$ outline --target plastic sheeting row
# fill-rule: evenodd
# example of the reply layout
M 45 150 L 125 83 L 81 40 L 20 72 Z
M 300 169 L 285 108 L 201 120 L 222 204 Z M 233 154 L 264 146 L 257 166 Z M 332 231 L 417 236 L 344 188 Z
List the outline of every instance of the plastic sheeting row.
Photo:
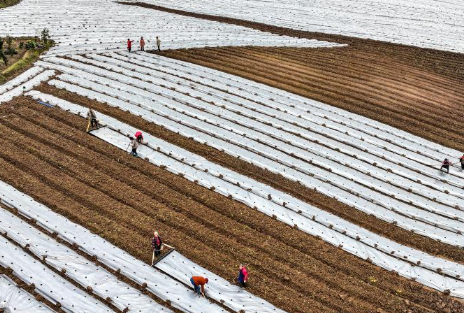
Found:
M 104 269 L 96 265 L 72 250 L 24 222 L 20 219 L 2 208 L 0 208 L 0 233 L 7 234 L 8 237 L 24 248 L 28 248 L 29 251 L 37 257 L 41 259 L 45 258 L 45 263 L 56 270 L 59 271 L 65 270 L 65 275 L 84 288 L 91 287 L 92 292 L 104 299 L 111 299 L 111 302 L 121 311 L 128 309 L 132 312 L 147 313 L 165 312 L 168 313 L 172 311 L 162 306 L 129 285 L 120 281 L 113 275 Z
M 36 313 L 53 313 L 54 311 L 42 303 L 36 300 L 32 295 L 25 291 L 17 287 L 16 284 L 7 277 L 0 274 L 0 309 L 6 310 L 4 312 L 27 313 L 33 312 Z
M 189 17 L 136 6 L 126 6 L 110 0 L 84 0 L 80 1 L 62 0 L 58 6 L 54 0 L 23 0 L 20 4 L 0 10 L 0 36 L 25 37 L 37 36 L 39 31 L 45 28 L 49 28 L 51 37 L 55 42 L 55 46 L 48 51 L 46 55 L 63 55 L 99 51 L 125 50 L 127 38 L 138 41 L 143 35 L 146 42 L 146 49 L 155 49 L 155 37 L 159 36 L 162 42 L 162 49 L 192 48 L 222 46 L 280 46 L 316 48 L 323 47 L 339 47 L 343 45 L 321 41 L 285 36 L 281 36 L 244 27 Z M 138 44 L 134 43 L 133 50 L 138 49 Z
M 438 215 L 428 216 L 427 212 L 418 210 L 413 206 L 400 202 L 392 197 L 385 196 L 353 181 L 349 178 L 345 178 L 311 165 L 267 146 L 236 134 L 227 133 L 221 128 L 182 114 L 174 106 L 184 105 L 167 98 L 158 99 L 162 102 L 172 103 L 172 109 L 152 105 L 152 101 L 141 96 L 148 91 L 138 89 L 139 94 L 129 94 L 120 90 L 82 78 L 68 75 L 60 77 L 88 88 L 83 88 L 74 84 L 53 80 L 50 84 L 109 104 L 129 111 L 133 114 L 155 123 L 160 124 L 172 130 L 225 151 L 232 155 L 239 156 L 257 165 L 283 175 L 293 180 L 299 181 L 308 186 L 333 197 L 340 201 L 390 222 L 396 222 L 399 226 L 454 245 L 463 245 L 462 237 L 460 233 L 460 221 Z M 123 84 L 112 81 L 112 86 L 123 88 Z M 224 137 L 231 139 L 238 144 L 234 145 L 222 139 Z M 117 99 L 107 94 L 117 94 L 122 100 Z M 429 220 L 434 220 L 438 226 L 430 225 Z M 453 208 L 448 208 L 449 212 L 460 213 Z M 435 206 L 428 205 L 428 209 L 436 210 Z M 315 175 L 307 170 L 309 166 L 312 172 L 317 172 Z M 202 131 L 195 130 L 203 125 Z M 396 213 L 399 208 L 403 208 L 401 212 Z M 124 85 L 128 88 L 135 88 L 128 85 Z M 264 150 L 266 157 L 262 157 Z M 257 148 L 251 151 L 250 147 Z M 111 75 L 121 75 L 115 73 Z M 132 99 L 137 99 L 137 103 Z M 445 207 L 443 212 L 447 212 Z M 221 137 L 217 138 L 219 133 Z
M 267 111 L 269 107 L 278 109 L 277 117 L 291 115 L 295 118 L 299 117 L 312 122 L 336 130 L 342 135 L 348 132 L 351 137 L 362 138 L 364 143 L 370 143 L 397 154 L 396 159 L 404 154 L 410 159 L 420 162 L 429 162 L 442 161 L 444 154 L 453 157 L 459 156 L 460 151 L 456 151 L 384 124 L 317 101 L 302 97 L 292 93 L 209 68 L 186 62 L 157 55 L 131 54 L 124 52 L 110 53 L 109 57 L 125 60 L 154 69 L 159 73 L 169 73 L 180 77 L 184 77 L 194 82 L 198 82 L 240 97 L 254 101 L 258 106 L 265 105 Z
M 64 279 L 30 256 L 25 252 L 3 237 L 0 237 L 0 266 L 12 269 L 15 276 L 19 278 L 27 284 L 34 284 L 36 291 L 45 298 L 55 304 L 59 303 L 61 307 L 69 312 L 78 313 L 108 313 L 115 312 L 91 296 L 87 294 Z
M 431 256 L 423 252 L 404 246 L 359 227 L 261 183 L 210 162 L 201 157 L 165 142 L 148 134 L 143 134 L 149 145 L 139 147 L 139 154 L 155 165 L 164 166 L 173 173 L 180 173 L 187 179 L 208 188 L 215 187 L 215 191 L 245 204 L 292 226 L 296 225 L 301 230 L 315 236 L 319 236 L 326 241 L 364 259 L 369 259 L 374 263 L 386 269 L 395 271 L 404 277 L 413 278 L 423 284 L 438 290 L 444 290 L 449 289 L 452 294 L 459 297 L 464 297 L 464 282 L 460 280 L 464 273 L 464 266 L 439 258 Z M 127 147 L 127 135 L 135 133 L 136 129 L 105 115 L 98 113 L 98 118 L 109 126 L 92 132 L 96 136 L 122 149 Z M 33 91 L 28 94 L 34 97 L 58 106 L 75 114 L 85 115 L 87 109 L 52 96 Z M 119 132 L 114 131 L 109 128 L 117 129 Z M 267 195 L 272 195 L 270 200 Z
M 46 70 L 48 71 L 40 72 L 35 76 L 31 79 L 22 83 L 0 95 L 0 104 L 11 100 L 15 97 L 22 95 L 24 92 L 29 91 L 43 82 L 46 81 L 56 74 L 53 70 Z M 27 76 L 21 77 L 21 80 L 28 78 L 34 74 L 34 71 L 30 71 Z M 12 83 L 15 84 L 21 81 L 12 82 Z M 5 89 L 11 88 L 7 86 Z
M 51 233 L 57 233 L 58 237 L 71 244 L 76 244 L 80 250 L 89 255 L 94 256 L 103 264 L 125 276 L 134 282 L 140 285 L 146 284 L 148 291 L 164 301 L 170 301 L 172 306 L 184 312 L 191 313 L 225 313 L 224 309 L 204 298 L 198 298 L 193 291 L 189 288 L 139 260 L 79 225 L 75 224 L 7 184 L 0 181 L 0 198 L 2 203 L 17 210 L 21 214 L 27 218 L 33 220 L 43 228 Z M 20 263 L 27 259 L 23 252 L 13 255 L 10 250 L 18 250 L 14 247 L 4 251 L 12 257 L 4 259 L 6 264 L 14 264 L 18 269 L 30 266 Z M 64 284 L 58 276 L 43 277 L 52 284 Z M 34 268 L 30 270 L 45 272 L 40 268 Z M 77 312 L 99 312 L 98 310 L 90 311 L 81 310 Z M 25 279 L 34 275 L 30 274 Z M 15 261 L 16 258 L 21 262 Z
M 463 12 L 460 0 L 443 1 L 423 0 L 410 2 L 398 0 L 382 1 L 368 0 L 362 1 L 326 0 L 315 0 L 307 3 L 296 0 L 273 1 L 251 0 L 228 1 L 224 0 L 208 0 L 204 1 L 190 0 L 144 0 L 144 2 L 174 9 L 212 15 L 234 18 L 299 30 L 343 35 L 397 43 L 435 49 L 464 52 L 464 45 L 461 40 L 464 36 L 464 26 L 460 23 Z
M 237 312 L 241 311 L 257 313 L 282 313 L 285 311 L 278 309 L 271 304 L 253 295 L 240 287 L 231 284 L 227 281 L 186 258 L 175 250 L 168 255 L 156 264 L 157 268 L 186 284 L 190 284 L 190 277 L 198 275 L 208 278 L 208 296 L 211 297 Z

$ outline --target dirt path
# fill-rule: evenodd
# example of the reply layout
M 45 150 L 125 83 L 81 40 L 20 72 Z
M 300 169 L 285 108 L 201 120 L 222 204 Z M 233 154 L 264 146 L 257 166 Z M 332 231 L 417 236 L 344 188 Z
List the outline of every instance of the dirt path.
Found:
M 3 148 L 0 152 L 0 178 L 32 196 L 49 207 L 97 233 L 137 257 L 149 262 L 150 235 L 154 228 L 160 231 L 166 241 L 191 259 L 227 279 L 232 281 L 238 263 L 244 262 L 249 265 L 252 275 L 251 292 L 290 312 L 376 312 L 379 308 L 383 312 L 431 312 L 447 307 L 455 311 L 464 309 L 464 305 L 441 294 L 387 272 L 314 238 L 236 202 L 228 199 L 139 159 L 134 159 L 122 151 L 86 134 L 83 130 L 85 121 L 62 111 L 41 106 L 26 98 L 18 98 L 1 109 L 0 143 Z

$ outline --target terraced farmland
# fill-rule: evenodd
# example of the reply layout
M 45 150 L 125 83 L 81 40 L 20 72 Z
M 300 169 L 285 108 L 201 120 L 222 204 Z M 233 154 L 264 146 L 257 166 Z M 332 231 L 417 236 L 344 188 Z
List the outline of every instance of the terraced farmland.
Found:
M 445 156 L 456 163 L 462 154 L 462 58 L 462 54 L 419 48 L 458 49 L 453 39 L 425 44 L 423 33 L 413 47 L 329 34 L 312 33 L 292 24 L 268 23 L 245 14 L 241 20 L 229 14 L 214 16 L 216 8 L 198 12 L 193 2 L 184 2 L 193 12 L 179 11 L 175 1 L 167 8 L 133 2 L 129 5 L 107 0 L 83 2 L 64 0 L 59 7 L 48 1 L 23 0 L 19 5 L 0 11 L 1 35 L 30 36 L 48 24 L 56 45 L 30 69 L 0 87 L 0 304 L 0 312 L 161 312 L 332 312 L 361 313 L 464 312 L 464 172 L 455 163 L 446 174 L 439 169 Z M 126 37 L 135 39 L 145 35 L 149 49 L 155 49 L 155 36 L 162 37 L 162 52 L 124 51 Z M 158 230 L 167 246 L 152 267 L 151 235 Z M 205 299 L 194 294 L 189 277 L 196 275 L 209 277 Z M 136 158 L 129 154 L 129 137 L 142 130 L 144 137 Z M 247 289 L 237 286 L 238 264 L 244 263 L 251 275 Z M 93 108 L 102 127 L 87 131 L 87 112 Z M 410 43 L 406 33 L 389 41 Z M 283 15 L 284 21 L 295 9 L 291 5 Z M 274 15 L 275 4 L 269 3 L 269 13 Z M 368 32 L 360 37 L 380 39 Z

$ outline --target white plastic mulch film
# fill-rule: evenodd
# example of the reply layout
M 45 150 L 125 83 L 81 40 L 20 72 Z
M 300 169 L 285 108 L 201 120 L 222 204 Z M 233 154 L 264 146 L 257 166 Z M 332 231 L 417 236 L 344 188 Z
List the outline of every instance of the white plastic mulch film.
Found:
M 7 277 L 0 274 L 0 309 L 3 309 L 5 313 L 53 313 L 54 311 L 42 303 L 38 301 L 30 294 L 24 290 L 17 287 L 16 284 Z
M 7 184 L 0 181 L 0 198 L 2 203 L 10 207 L 16 208 L 21 214 L 30 219 L 34 219 L 40 226 L 49 231 L 57 233 L 60 238 L 72 244 L 76 244 L 81 250 L 90 255 L 95 255 L 99 261 L 114 270 L 120 270 L 120 273 L 140 285 L 146 283 L 149 291 L 159 298 L 165 301 L 169 300 L 172 306 L 188 313 L 205 313 L 226 312 L 223 308 L 203 298 L 197 297 L 193 290 L 137 259 L 81 226 L 71 222 L 67 219 L 51 210 Z M 24 266 L 23 262 L 31 258 L 21 251 L 14 254 L 7 252 L 11 249 L 16 252 L 17 248 L 9 244 L 9 250 L 4 252 L 9 255 L 13 258 L 0 258 L 0 262 L 12 263 L 19 269 Z M 44 278 L 52 284 L 57 284 L 55 280 L 61 278 L 52 275 Z M 42 271 L 43 266 L 37 263 L 39 267 L 31 270 Z M 97 310 L 91 311 L 82 310 L 77 312 L 101 312 Z M 20 276 L 24 279 L 28 278 Z
M 263 184 L 210 162 L 201 157 L 165 142 L 148 134 L 143 134 L 149 145 L 140 146 L 138 151 L 140 156 L 159 166 L 166 166 L 166 169 L 174 173 L 181 173 L 186 178 L 207 188 L 214 187 L 217 192 L 241 202 L 270 216 L 275 216 L 280 220 L 290 225 L 296 225 L 302 230 L 312 235 L 319 236 L 326 241 L 364 259 L 369 259 L 375 264 L 389 270 L 395 271 L 406 278 L 412 278 L 425 285 L 443 291 L 448 289 L 453 296 L 464 297 L 464 283 L 461 279 L 464 273 L 464 266 L 460 264 L 429 255 L 421 251 L 404 246 L 366 230 Z M 113 118 L 97 113 L 99 119 L 109 126 L 92 132 L 96 136 L 122 149 L 127 149 L 128 141 L 127 135 L 135 133 L 136 129 Z M 75 114 L 86 115 L 87 109 L 55 97 L 33 91 L 29 95 L 58 106 Z M 267 195 L 273 195 L 270 200 Z
M 14 79 L 8 83 L 0 86 L 0 104 L 11 100 L 15 97 L 22 95 L 25 92 L 30 90 L 39 85 L 43 82 L 51 78 L 55 73 L 53 70 L 42 71 L 39 67 L 34 67 Z
M 314 0 L 310 1 L 288 0 L 237 0 L 233 1 L 223 0 L 142 0 L 144 2 L 169 8 L 204 14 L 222 16 L 300 30 L 358 37 L 442 50 L 464 52 L 464 25 L 460 22 L 464 13 L 461 0 L 442 1 L 438 0 L 419 0 L 411 1 L 391 0 L 387 1 L 365 0 Z M 134 2 L 139 0 L 129 0 Z
M 56 45 L 46 54 L 50 55 L 57 54 L 62 55 L 101 51 L 126 50 L 126 43 L 128 39 L 134 40 L 132 50 L 139 50 L 139 39 L 143 36 L 146 43 L 145 49 L 156 49 L 156 35 L 161 39 L 161 49 L 197 48 L 202 47 L 229 46 L 277 46 L 318 48 L 344 46 L 334 43 L 277 35 L 244 27 L 189 17 L 136 6 L 123 5 L 111 0 L 61 0 L 58 6 L 55 0 L 22 0 L 20 4 L 0 10 L 0 36 L 24 37 L 39 36 L 43 28 L 48 28 Z
M 45 298 L 53 303 L 60 303 L 61 307 L 69 312 L 78 313 L 111 313 L 115 312 L 90 295 L 84 292 L 49 269 L 39 261 L 34 259 L 25 252 L 3 237 L 0 237 L 0 266 L 12 269 L 14 274 L 27 284 L 34 284 L 37 292 Z
M 439 171 L 442 156 L 460 157 L 460 153 L 371 120 L 264 85 L 187 63 L 156 56 L 149 57 L 139 54 L 114 53 L 107 55 L 72 56 L 72 60 L 60 58 L 48 58 L 38 65 L 62 72 L 57 80 L 51 80 L 49 84 L 127 111 L 182 135 L 189 137 L 302 184 L 385 221 L 420 234 L 452 245 L 463 246 L 464 208 L 464 174 L 454 168 L 449 176 Z M 409 167 L 410 162 L 415 162 L 414 170 Z
M 208 282 L 205 288 L 206 295 L 218 301 L 237 312 L 242 310 L 247 313 L 281 313 L 285 312 L 279 309 L 268 302 L 251 294 L 245 290 L 237 286 L 232 284 L 188 259 L 175 250 L 168 255 L 156 264 L 157 268 L 174 277 L 185 284 L 190 284 L 190 278 L 193 276 L 202 276 L 208 278 Z
M 91 287 L 92 292 L 104 299 L 111 299 L 112 303 L 123 312 L 126 308 L 133 312 L 146 313 L 152 313 L 163 312 L 168 313 L 172 311 L 162 306 L 147 296 L 143 295 L 140 291 L 120 281 L 112 274 L 62 244 L 58 243 L 54 239 L 29 225 L 20 219 L 4 209 L 0 208 L 0 233 L 6 234 L 18 244 L 24 248 L 27 246 L 29 251 L 40 259 L 46 257 L 45 262 L 51 267 L 58 271 L 66 270 L 65 275 L 84 288 Z

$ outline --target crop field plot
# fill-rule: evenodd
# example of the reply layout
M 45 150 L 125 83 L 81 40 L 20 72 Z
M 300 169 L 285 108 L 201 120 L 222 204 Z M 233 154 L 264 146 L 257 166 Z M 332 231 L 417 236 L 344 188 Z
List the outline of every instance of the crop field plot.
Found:
M 54 45 L 29 69 L 0 86 L 0 312 L 246 312 L 345 312 L 350 313 L 395 312 L 464 312 L 464 173 L 459 162 L 463 150 L 462 76 L 464 62 L 457 39 L 460 25 L 449 39 L 438 40 L 429 29 L 411 42 L 413 28 L 432 23 L 427 2 L 409 6 L 411 20 L 422 14 L 423 20 L 404 24 L 404 15 L 389 7 L 359 0 L 346 18 L 361 27 L 365 20 L 354 16 L 371 6 L 373 15 L 389 12 L 375 22 L 390 20 L 383 37 L 374 26 L 359 35 L 338 13 L 331 17 L 333 30 L 346 25 L 344 32 L 309 28 L 304 19 L 329 8 L 314 2 L 317 12 L 288 0 L 286 11 L 278 2 L 218 3 L 202 10 L 196 1 L 166 3 L 162 1 L 130 2 L 63 0 L 59 7 L 52 1 L 25 1 L 0 11 L 0 34 L 17 37 L 34 36 L 47 27 Z M 206 297 L 195 295 L 190 280 L 191 276 L 207 276 Z M 151 247 L 153 232 L 158 230 L 165 244 L 161 258 L 155 258 Z M 138 158 L 131 155 L 130 138 L 140 130 L 145 138 L 137 149 Z M 238 286 L 238 265 L 244 264 L 250 274 L 247 288 Z M 94 129 L 87 116 L 92 108 L 100 125 Z M 440 168 L 444 158 L 451 160 L 448 174 Z M 141 36 L 146 37 L 146 51 L 138 51 Z M 445 4 L 449 18 L 454 16 L 452 3 Z M 348 9 L 334 0 L 334 12 Z M 277 7 L 283 12 L 273 23 L 268 16 L 277 16 Z M 126 49 L 127 40 L 133 40 L 131 52 Z M 400 35 L 397 30 L 402 24 L 405 29 Z M 162 38 L 159 50 L 156 37 Z

